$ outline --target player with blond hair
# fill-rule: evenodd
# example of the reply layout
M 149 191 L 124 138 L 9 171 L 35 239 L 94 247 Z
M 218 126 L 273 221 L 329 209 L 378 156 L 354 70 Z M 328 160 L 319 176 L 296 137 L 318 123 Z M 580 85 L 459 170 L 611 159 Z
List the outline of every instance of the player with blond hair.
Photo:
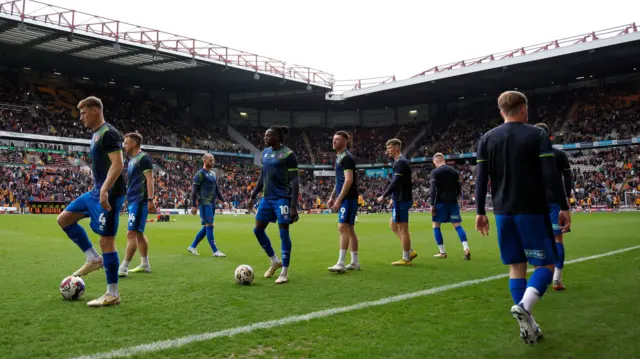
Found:
M 123 141 L 121 133 L 104 120 L 102 101 L 95 97 L 89 97 L 79 102 L 78 106 L 83 124 L 93 131 L 90 145 L 91 165 L 94 188 L 89 192 L 85 193 L 69 204 L 57 218 L 57 222 L 67 235 L 84 253 L 86 257 L 86 263 L 72 275 L 77 276 L 85 276 L 92 272 L 104 267 L 107 280 L 107 292 L 99 298 L 88 302 L 89 307 L 100 307 L 120 304 L 121 299 L 118 289 L 118 276 L 119 258 L 115 243 L 119 222 L 119 214 L 125 200 L 126 187 L 124 178 L 121 174 L 123 167 L 122 145 Z M 86 217 L 91 217 L 90 228 L 100 236 L 101 258 L 94 248 L 85 231 L 77 222 Z
M 460 173 L 455 169 L 445 164 L 445 156 L 441 153 L 436 153 L 433 158 L 433 162 L 436 167 L 431 173 L 430 199 L 432 219 L 432 225 L 435 239 L 440 252 L 433 257 L 442 258 L 447 258 L 441 227 L 441 223 L 451 223 L 456 231 L 463 247 L 464 255 L 463 259 L 470 260 L 471 256 L 466 233 L 461 224 L 462 221 L 458 199 L 461 193 Z
M 488 235 L 489 224 L 485 208 L 488 184 L 490 178 L 498 242 L 503 263 L 509 266 L 509 287 L 514 304 L 511 308 L 511 313 L 520 326 L 520 338 L 527 344 L 535 344 L 541 336 L 541 330 L 531 314 L 535 305 L 545 293 L 552 280 L 557 255 L 549 213 L 547 189 L 551 202 L 560 204 L 558 227 L 564 232 L 569 228 L 571 218 L 560 175 L 555 165 L 554 156 L 548 133 L 543 129 L 528 124 L 528 101 L 524 94 L 514 91 L 506 91 L 499 96 L 498 105 L 504 123 L 483 135 L 478 145 L 476 195 L 477 210 L 476 229 L 483 235 Z M 534 266 L 534 271 L 527 282 L 527 264 Z

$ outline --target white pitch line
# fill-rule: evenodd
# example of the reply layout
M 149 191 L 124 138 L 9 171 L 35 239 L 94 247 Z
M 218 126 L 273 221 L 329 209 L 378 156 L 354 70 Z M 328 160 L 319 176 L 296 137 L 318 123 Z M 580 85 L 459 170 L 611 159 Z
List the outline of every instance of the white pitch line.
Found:
M 366 308 L 384 305 L 419 297 L 427 296 L 450 290 L 479 284 L 507 277 L 507 274 L 499 274 L 485 278 L 470 280 L 420 291 L 385 298 L 373 301 L 363 302 L 348 306 L 317 311 L 301 315 L 296 315 L 274 320 L 260 322 L 245 326 L 227 329 L 219 331 L 186 336 L 179 338 L 160 341 L 118 349 L 112 351 L 92 354 L 77 357 L 74 359 L 106 359 L 131 356 L 137 354 L 155 352 L 180 347 L 191 343 L 205 341 L 221 337 L 231 337 L 239 334 L 252 332 L 259 329 L 267 329 L 330 316 L 341 313 L 359 310 Z M 565 264 L 572 264 L 601 258 L 633 250 L 640 249 L 640 245 L 566 261 Z

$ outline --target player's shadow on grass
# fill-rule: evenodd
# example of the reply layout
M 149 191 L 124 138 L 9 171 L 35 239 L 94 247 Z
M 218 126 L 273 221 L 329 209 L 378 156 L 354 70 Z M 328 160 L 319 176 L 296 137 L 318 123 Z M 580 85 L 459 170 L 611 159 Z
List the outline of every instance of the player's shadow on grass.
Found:
M 228 286 L 232 287 L 238 290 L 248 290 L 252 288 L 265 286 L 263 285 L 265 284 L 255 281 L 249 284 L 243 284 L 233 283 Z

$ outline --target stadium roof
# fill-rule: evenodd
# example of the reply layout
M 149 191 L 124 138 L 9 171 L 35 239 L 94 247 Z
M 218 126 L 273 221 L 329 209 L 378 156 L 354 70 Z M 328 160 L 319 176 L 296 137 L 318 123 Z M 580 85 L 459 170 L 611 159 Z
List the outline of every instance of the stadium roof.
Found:
M 409 79 L 398 81 L 392 76 L 364 80 L 336 81 L 333 91 L 321 98 L 319 94 L 301 93 L 296 95 L 295 101 L 285 96 L 253 96 L 239 95 L 233 99 L 236 103 L 248 107 L 285 110 L 349 110 L 404 106 L 440 102 L 449 102 L 461 99 L 496 95 L 506 89 L 535 89 L 575 83 L 579 81 L 610 77 L 640 70 L 640 32 L 634 23 L 617 27 L 561 39 L 448 64 L 433 67 Z
M 383 97 L 392 101 L 415 99 L 453 99 L 476 93 L 495 92 L 519 86 L 529 88 L 548 87 L 551 83 L 558 84 L 573 82 L 577 80 L 593 78 L 604 78 L 634 71 L 640 66 L 640 33 L 635 23 L 551 41 L 507 51 L 433 67 L 408 79 L 396 82 L 394 77 L 386 78 L 370 87 L 363 88 L 360 80 L 353 86 L 352 90 L 341 93 L 328 93 L 326 98 L 331 101 L 342 101 L 364 96 L 368 97 L 368 101 L 375 101 Z
M 225 93 L 305 90 L 324 93 L 334 84 L 333 74 L 303 66 L 287 64 L 283 61 L 199 40 L 64 8 L 31 0 L 14 0 L 0 4 L 0 47 L 3 65 L 18 67 L 32 67 L 39 70 L 50 68 L 52 72 L 77 75 L 123 83 L 135 81 L 142 85 L 182 90 Z

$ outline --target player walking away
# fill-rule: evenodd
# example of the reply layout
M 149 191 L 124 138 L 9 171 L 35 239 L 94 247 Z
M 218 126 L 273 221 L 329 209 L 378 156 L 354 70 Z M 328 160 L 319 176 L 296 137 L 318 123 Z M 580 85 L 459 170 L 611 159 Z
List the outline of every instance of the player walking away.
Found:
M 253 210 L 255 198 L 263 190 L 263 196 L 257 209 L 254 233 L 258 241 L 271 260 L 271 265 L 264 275 L 265 279 L 272 277 L 277 269 L 282 268 L 281 273 L 274 283 L 279 284 L 288 283 L 288 270 L 290 262 L 290 255 L 292 246 L 288 227 L 299 220 L 297 204 L 299 189 L 298 167 L 296 157 L 293 151 L 284 145 L 285 137 L 288 132 L 288 127 L 274 125 L 265 132 L 264 140 L 267 147 L 262 151 L 262 170 L 257 184 L 250 196 L 248 203 L 248 208 Z M 265 231 L 269 222 L 278 222 L 281 241 L 282 262 L 277 256 Z
M 335 168 L 336 176 L 335 186 L 328 201 L 328 206 L 338 213 L 338 228 L 340 235 L 340 248 L 338 261 L 334 266 L 327 268 L 330 272 L 343 273 L 347 270 L 359 270 L 360 266 L 358 256 L 358 239 L 354 227 L 356 222 L 358 207 L 358 202 L 357 173 L 355 161 L 351 153 L 347 150 L 347 146 L 350 140 L 348 133 L 344 131 L 337 131 L 333 138 L 333 148 L 337 153 Z M 344 265 L 347 250 L 351 244 L 351 263 L 346 266 Z M 335 193 L 338 193 L 338 197 L 334 200 Z
M 120 304 L 121 299 L 118 290 L 118 275 L 119 259 L 115 244 L 119 221 L 119 213 L 124 203 L 126 190 L 124 178 L 121 174 L 123 168 L 122 145 L 122 135 L 110 124 L 105 122 L 103 112 L 103 105 L 101 100 L 95 97 L 89 97 L 79 102 L 78 106 L 84 126 L 93 130 L 90 146 L 91 162 L 94 185 L 93 189 L 74 200 L 57 218 L 57 222 L 67 235 L 84 253 L 86 257 L 86 262 L 80 269 L 73 273 L 74 276 L 84 276 L 103 267 L 105 268 L 107 283 L 107 290 L 106 294 L 87 303 L 89 307 L 99 307 Z M 99 234 L 102 259 L 97 253 L 88 237 L 87 232 L 77 223 L 82 219 L 90 216 L 90 226 L 94 233 Z
M 470 260 L 471 256 L 466 234 L 461 224 L 462 221 L 458 201 L 461 191 L 460 175 L 457 170 L 445 164 L 445 156 L 441 153 L 436 153 L 433 158 L 433 162 L 436 167 L 431 173 L 430 201 L 431 205 L 432 223 L 434 236 L 440 252 L 433 257 L 442 258 L 447 258 L 441 228 L 441 223 L 451 223 L 456 231 L 463 247 L 464 255 L 464 260 Z
M 125 258 L 120 267 L 118 273 L 119 277 L 127 277 L 129 272 L 134 273 L 143 272 L 149 273 L 151 270 L 148 259 L 148 239 L 144 233 L 147 217 L 149 213 L 155 213 L 155 208 L 153 200 L 154 189 L 153 166 L 150 156 L 141 150 L 141 146 L 143 139 L 142 135 L 136 132 L 125 135 L 124 144 L 124 150 L 130 157 L 127 170 L 128 176 L 127 201 L 129 218 L 128 222 L 127 243 Z M 128 267 L 137 249 L 139 249 L 141 257 L 141 264 L 137 267 L 129 271 Z
M 551 193 L 547 190 L 547 196 L 549 203 L 549 208 L 550 218 L 555 238 L 557 259 L 555 266 L 553 281 L 553 287 L 557 292 L 565 289 L 562 280 L 562 276 L 565 257 L 565 251 L 563 243 L 563 232 L 558 223 L 559 219 L 560 205 L 553 202 Z M 565 152 L 559 149 L 552 148 L 556 167 L 563 177 L 565 199 L 569 204 L 573 185 L 572 173 L 568 157 Z M 539 122 L 536 126 L 543 129 L 548 133 L 550 133 L 547 125 Z M 572 231 L 567 227 L 566 232 Z
M 390 227 L 400 240 L 403 248 L 403 256 L 401 260 L 391 263 L 395 266 L 410 266 L 413 259 L 417 257 L 417 253 L 412 249 L 409 228 L 409 210 L 412 205 L 412 183 L 410 163 L 401 153 L 402 142 L 398 139 L 393 139 L 387 141 L 386 146 L 387 154 L 395 160 L 393 167 L 393 179 L 383 194 L 377 198 L 377 203 L 382 203 L 386 197 L 392 194 L 392 216 L 390 222 Z
M 541 331 L 531 314 L 533 307 L 544 294 L 552 280 L 556 254 L 545 187 L 549 189 L 552 202 L 560 205 L 559 226 L 564 233 L 569 227 L 571 219 L 561 179 L 555 165 L 554 156 L 548 134 L 545 130 L 528 124 L 528 103 L 524 93 L 509 91 L 499 95 L 498 106 L 505 123 L 484 134 L 479 142 L 476 191 L 477 214 L 476 228 L 483 236 L 488 235 L 489 225 L 485 210 L 488 180 L 491 179 L 491 191 L 495 213 L 498 242 L 503 263 L 509 266 L 509 286 L 514 304 L 511 309 L 512 316 L 519 322 L 521 339 L 526 343 L 533 345 L 541 335 Z M 526 278 L 527 260 L 535 269 L 528 282 Z
M 201 241 L 206 236 L 211 248 L 214 257 L 226 257 L 226 255 L 217 248 L 214 237 L 214 219 L 216 198 L 224 204 L 225 200 L 218 187 L 216 175 L 212 170 L 216 160 L 212 154 L 207 153 L 203 155 L 203 167 L 194 175 L 191 199 L 192 206 L 191 213 L 193 216 L 200 211 L 201 222 L 202 228 L 197 234 L 192 244 L 188 247 L 188 251 L 194 255 L 199 255 L 196 248 Z

